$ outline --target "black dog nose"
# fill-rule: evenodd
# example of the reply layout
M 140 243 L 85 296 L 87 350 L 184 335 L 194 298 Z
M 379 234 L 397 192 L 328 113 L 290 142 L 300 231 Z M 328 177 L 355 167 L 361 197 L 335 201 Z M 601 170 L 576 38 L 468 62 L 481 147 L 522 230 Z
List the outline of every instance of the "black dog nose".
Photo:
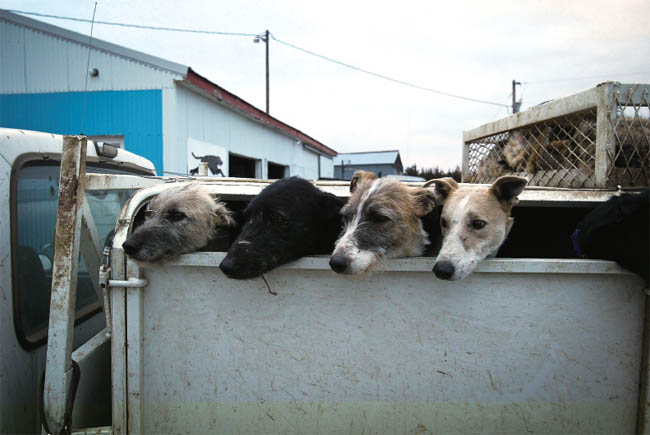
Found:
M 349 264 L 349 262 L 347 258 L 340 256 L 332 256 L 330 259 L 329 264 L 332 270 L 338 273 L 343 273 L 347 268 Z
M 448 280 L 454 275 L 455 269 L 453 264 L 449 261 L 440 261 L 435 263 L 433 270 L 437 278 L 442 279 Z
M 234 262 L 231 257 L 226 256 L 222 261 L 219 266 L 219 267 L 222 271 L 222 272 L 228 276 L 232 276 L 234 269 Z
M 132 255 L 136 253 L 139 249 L 139 248 L 136 242 L 132 239 L 127 239 L 123 244 L 122 246 L 124 250 L 128 255 Z

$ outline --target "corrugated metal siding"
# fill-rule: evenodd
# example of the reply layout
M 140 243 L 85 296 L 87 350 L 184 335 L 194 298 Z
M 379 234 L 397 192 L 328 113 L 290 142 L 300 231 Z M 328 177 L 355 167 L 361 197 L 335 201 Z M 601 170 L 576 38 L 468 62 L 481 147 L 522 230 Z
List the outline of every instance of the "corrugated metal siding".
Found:
M 88 92 L 87 96 L 84 135 L 123 135 L 125 139 L 125 149 L 145 157 L 152 161 L 158 170 L 163 170 L 162 147 L 162 98 L 160 90 L 145 90 L 141 91 L 110 91 Z M 12 128 L 26 129 L 59 134 L 80 134 L 83 100 L 83 92 L 71 92 L 67 93 L 7 95 L 0 95 L 0 126 Z
M 79 91 L 84 90 L 88 50 L 87 46 L 6 21 L 0 19 L 0 93 L 33 93 Z M 93 49 L 90 62 L 90 68 L 98 68 L 99 77 L 88 77 L 88 90 L 128 90 L 173 88 L 175 80 L 184 76 L 108 52 Z

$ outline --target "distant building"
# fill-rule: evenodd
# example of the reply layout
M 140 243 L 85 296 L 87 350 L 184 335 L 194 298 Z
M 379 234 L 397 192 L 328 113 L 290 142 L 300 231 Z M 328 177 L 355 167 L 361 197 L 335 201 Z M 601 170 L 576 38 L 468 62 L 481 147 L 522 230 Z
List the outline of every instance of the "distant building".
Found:
M 355 171 L 360 170 L 375 172 L 378 176 L 395 175 L 399 175 L 403 174 L 403 167 L 398 149 L 389 151 L 367 152 L 345 153 L 339 153 L 334 159 L 334 178 L 338 179 L 349 180 L 351 179 Z
M 265 178 L 279 178 L 295 174 L 310 179 L 333 177 L 333 158 L 336 152 L 303 132 L 267 114 L 185 66 L 100 40 L 93 39 L 87 84 L 88 94 L 84 96 L 90 37 L 6 11 L 0 11 L 0 126 L 62 134 L 78 134 L 82 132 L 88 136 L 119 145 L 152 161 L 157 170 L 182 174 L 193 173 L 202 158 L 208 162 L 210 175 Z

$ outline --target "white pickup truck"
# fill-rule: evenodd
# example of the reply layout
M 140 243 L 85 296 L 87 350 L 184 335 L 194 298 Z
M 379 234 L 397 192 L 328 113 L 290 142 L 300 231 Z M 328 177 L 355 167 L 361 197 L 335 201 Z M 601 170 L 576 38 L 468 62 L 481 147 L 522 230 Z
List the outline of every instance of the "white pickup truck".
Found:
M 41 428 L 39 384 L 45 367 L 48 318 L 50 303 L 60 169 L 63 136 L 22 130 L 0 128 L 0 197 L 3 205 L 0 212 L 0 433 L 39 433 Z M 106 345 L 91 358 L 83 362 L 84 379 L 79 384 L 74 418 L 77 426 L 110 425 L 111 412 L 110 348 Z M 74 318 L 75 330 L 74 347 L 103 330 L 105 323 L 102 306 L 94 287 L 98 283 L 97 266 L 90 268 L 81 259 L 78 269 L 76 306 Z M 144 158 L 107 144 L 89 143 L 85 170 L 89 174 L 127 174 L 141 176 L 155 176 L 153 164 Z M 122 207 L 134 190 L 116 189 L 109 191 L 88 192 L 87 197 L 98 235 L 102 239 L 113 229 Z
M 96 302 L 103 299 L 104 315 L 98 313 L 73 328 L 68 325 L 75 312 L 64 297 L 74 294 L 74 280 L 61 279 L 52 284 L 46 376 L 42 393 L 37 389 L 45 363 L 44 333 L 35 326 L 19 340 L 22 320 L 10 321 L 21 308 L 8 260 L 14 265 L 18 254 L 2 256 L 2 324 L 2 432 L 37 432 L 44 421 L 51 432 L 112 433 L 537 433 L 647 433 L 647 298 L 642 280 L 609 261 L 544 258 L 497 258 L 483 261 L 476 272 L 466 280 L 455 282 L 437 280 L 431 271 L 432 258 L 389 260 L 385 271 L 355 280 L 330 272 L 326 256 L 307 257 L 274 270 L 258 280 L 228 280 L 217 267 L 225 252 L 202 252 L 185 255 L 165 267 L 142 269 L 126 258 L 121 247 L 141 209 L 151 197 L 179 180 L 139 179 L 132 177 L 84 175 L 79 138 L 69 138 L 67 146 L 78 151 L 66 167 L 85 183 L 66 183 L 59 196 L 77 201 L 59 201 L 59 216 L 74 223 L 55 236 L 78 240 L 83 259 L 97 252 L 99 219 L 84 206 L 83 196 L 112 195 L 115 188 L 141 187 L 123 207 L 116 224 L 110 259 L 101 266 Z M 520 197 L 522 210 L 558 217 L 558 210 L 588 209 L 609 197 L 612 191 L 527 188 Z M 227 202 L 249 201 L 269 181 L 204 178 L 205 185 Z M 47 264 L 47 245 L 53 237 L 51 227 L 48 236 L 32 245 L 34 263 Z M 342 197 L 348 196 L 346 182 L 317 182 L 319 187 Z M 19 229 L 1 234 L 0 246 L 18 246 Z M 13 160 L 5 159 L 3 186 L 14 180 Z M 7 188 L 1 193 L 11 207 L 1 212 L 5 222 L 16 213 Z M 73 276 L 56 254 L 53 274 Z M 76 294 L 95 298 L 79 276 Z M 38 225 L 26 237 L 37 233 Z

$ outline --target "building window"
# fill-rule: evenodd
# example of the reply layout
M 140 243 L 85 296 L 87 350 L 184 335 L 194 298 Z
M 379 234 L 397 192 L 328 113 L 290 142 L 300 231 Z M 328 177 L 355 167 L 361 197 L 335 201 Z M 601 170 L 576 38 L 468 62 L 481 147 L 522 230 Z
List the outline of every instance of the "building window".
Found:
M 230 153 L 229 156 L 229 176 L 232 177 L 251 178 L 255 178 L 256 171 L 255 160 L 250 158 L 245 157 Z
M 281 165 L 270 162 L 268 162 L 268 179 L 279 179 L 287 177 L 289 170 L 288 166 Z

